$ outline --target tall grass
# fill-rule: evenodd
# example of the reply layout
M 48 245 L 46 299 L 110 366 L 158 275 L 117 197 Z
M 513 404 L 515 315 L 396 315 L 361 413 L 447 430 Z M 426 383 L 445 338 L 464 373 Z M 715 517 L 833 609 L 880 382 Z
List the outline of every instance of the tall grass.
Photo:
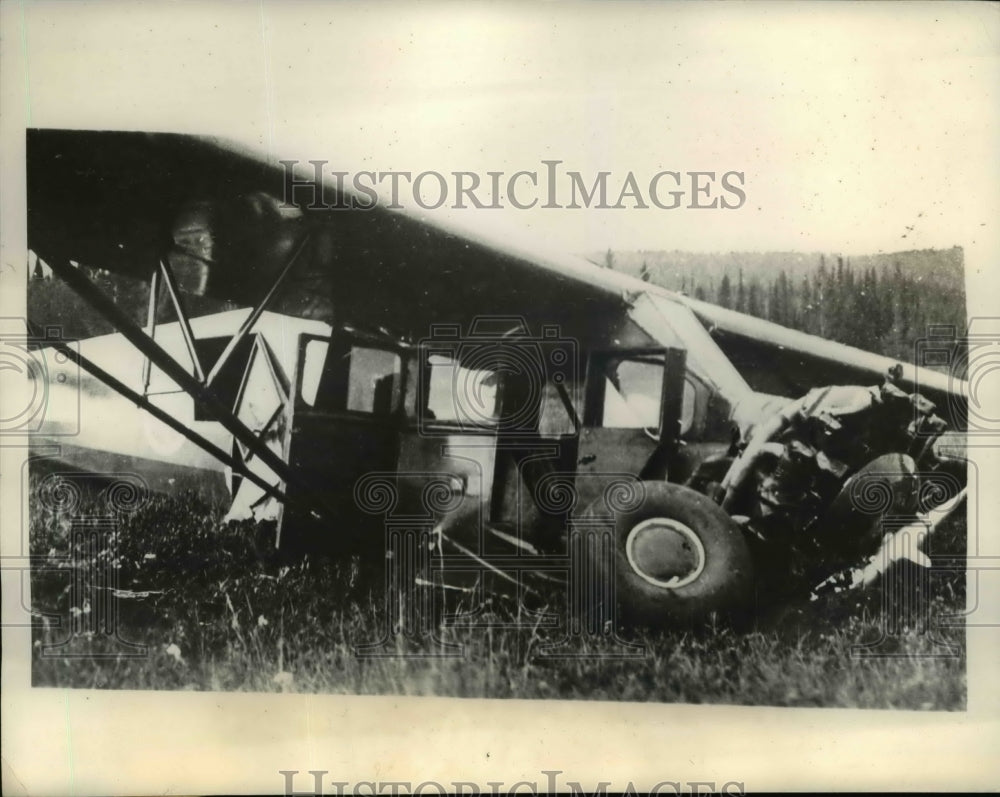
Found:
M 956 710 L 966 705 L 964 628 L 905 630 L 886 639 L 875 651 L 890 655 L 858 655 L 858 646 L 879 640 L 885 627 L 881 589 L 832 596 L 822 601 L 788 607 L 742 632 L 721 626 L 694 632 L 641 631 L 628 638 L 645 649 L 642 656 L 624 656 L 616 640 L 602 636 L 574 640 L 555 649 L 565 633 L 563 623 L 551 628 L 515 600 L 497 597 L 488 602 L 472 626 L 436 622 L 430 631 L 455 655 L 441 656 L 442 646 L 425 638 L 406 640 L 389 634 L 384 593 L 363 562 L 310 558 L 269 566 L 260 564 L 246 530 L 220 524 L 221 511 L 191 496 L 153 497 L 137 512 L 119 517 L 116 534 L 95 530 L 97 544 L 82 545 L 71 532 L 81 522 L 42 503 L 33 484 L 31 511 L 31 553 L 48 563 L 32 573 L 32 602 L 38 621 L 34 629 L 33 683 L 37 686 L 167 690 L 274 691 L 510 698 L 540 698 Z M 97 630 L 71 634 L 69 629 L 96 610 L 90 597 L 108 593 L 116 588 L 118 641 Z M 931 619 L 964 608 L 964 575 L 952 574 L 932 578 Z M 964 552 L 964 523 L 959 520 L 944 528 L 935 541 L 935 553 L 954 555 Z M 408 655 L 358 656 L 357 647 L 388 638 L 387 653 Z M 85 513 L 100 504 L 95 490 L 76 511 Z M 145 646 L 145 654 L 134 658 L 120 640 Z M 562 596 L 553 592 L 548 608 L 560 615 Z M 574 654 L 568 658 L 552 657 L 552 649 Z M 113 574 L 113 582 L 94 577 L 101 572 Z

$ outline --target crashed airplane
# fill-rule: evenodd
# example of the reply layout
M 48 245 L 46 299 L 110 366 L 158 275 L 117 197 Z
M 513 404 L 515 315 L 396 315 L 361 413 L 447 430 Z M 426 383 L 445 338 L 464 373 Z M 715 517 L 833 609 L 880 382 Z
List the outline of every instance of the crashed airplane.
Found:
M 246 523 L 266 550 L 385 556 L 387 529 L 402 522 L 426 530 L 434 580 L 471 567 L 526 589 L 523 576 L 582 570 L 614 587 L 602 600 L 624 621 L 660 625 L 687 625 L 804 595 L 833 578 L 847 578 L 879 555 L 894 529 L 930 531 L 966 496 L 962 446 L 966 385 L 943 375 L 711 305 L 570 256 L 540 254 L 383 207 L 339 210 L 290 204 L 286 169 L 223 141 L 170 134 L 35 130 L 27 133 L 28 247 L 117 331 L 76 343 L 45 337 L 61 318 L 29 319 L 46 360 L 57 355 L 80 369 L 79 378 L 60 383 L 38 371 L 49 401 L 34 447 L 58 446 L 63 466 L 94 472 L 136 470 L 157 490 L 213 486 L 226 496 L 229 520 Z M 144 323 L 99 290 L 81 265 L 148 282 L 149 301 Z M 73 438 L 60 436 L 82 404 Z M 192 313 L 192 301 L 219 311 Z

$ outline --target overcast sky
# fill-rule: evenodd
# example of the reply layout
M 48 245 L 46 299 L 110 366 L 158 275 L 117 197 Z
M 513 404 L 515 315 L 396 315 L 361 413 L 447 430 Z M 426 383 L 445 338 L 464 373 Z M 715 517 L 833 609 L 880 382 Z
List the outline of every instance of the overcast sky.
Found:
M 610 171 L 609 185 L 618 186 L 631 170 L 644 188 L 658 171 L 743 171 L 746 202 L 739 210 L 452 210 L 459 223 L 574 252 L 634 248 L 699 250 L 823 250 L 856 253 L 961 245 L 974 252 L 988 236 L 995 242 L 1000 195 L 1000 13 L 996 4 L 749 5 L 411 6 L 265 2 L 206 7 L 195 3 L 156 8 L 139 4 L 25 3 L 20 40 L 27 70 L 22 98 L 30 125 L 190 131 L 228 136 L 283 157 L 324 159 L 344 170 L 541 171 L 542 159 L 556 159 L 593 180 L 599 170 Z

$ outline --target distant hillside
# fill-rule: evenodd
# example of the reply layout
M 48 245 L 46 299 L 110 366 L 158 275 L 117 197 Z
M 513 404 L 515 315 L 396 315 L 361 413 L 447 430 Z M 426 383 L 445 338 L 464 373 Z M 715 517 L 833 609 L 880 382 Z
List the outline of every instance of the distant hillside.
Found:
M 963 249 L 955 247 L 944 250 L 920 250 L 847 257 L 825 253 L 771 252 L 698 253 L 658 250 L 611 251 L 587 256 L 593 262 L 705 300 L 830 339 L 912 362 L 915 341 L 925 336 L 929 325 L 950 324 L 963 331 L 966 325 L 966 305 Z
M 707 289 L 717 287 L 726 273 L 732 281 L 737 278 L 739 270 L 743 269 L 745 278 L 756 277 L 761 284 L 773 283 L 783 271 L 788 278 L 813 275 L 824 262 L 828 268 L 836 266 L 839 258 L 856 273 L 873 267 L 880 273 L 894 269 L 896 263 L 917 281 L 958 291 L 964 300 L 964 254 L 961 246 L 943 250 L 928 249 L 845 257 L 838 253 L 766 252 L 735 252 L 697 253 L 674 250 L 615 250 L 611 252 L 615 270 L 638 276 L 644 263 L 648 266 L 652 282 L 678 291 L 684 283 L 688 285 L 701 284 Z M 599 265 L 606 265 L 608 252 L 586 254 L 586 258 Z

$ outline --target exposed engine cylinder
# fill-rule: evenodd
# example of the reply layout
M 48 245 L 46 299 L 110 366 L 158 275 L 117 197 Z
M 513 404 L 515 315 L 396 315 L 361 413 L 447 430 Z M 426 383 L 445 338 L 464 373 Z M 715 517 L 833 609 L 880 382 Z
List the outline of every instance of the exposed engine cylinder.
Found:
M 883 513 L 916 512 L 917 471 L 937 467 L 933 443 L 947 426 L 934 412 L 934 405 L 918 394 L 908 394 L 888 381 L 880 387 L 839 386 L 815 389 L 752 431 L 721 485 L 723 506 L 732 514 L 745 517 L 751 540 L 767 549 L 774 571 L 786 583 L 814 582 L 874 552 L 881 538 L 879 512 L 867 512 L 862 505 L 865 497 L 852 495 L 852 477 L 864 473 L 865 487 L 888 495 Z

